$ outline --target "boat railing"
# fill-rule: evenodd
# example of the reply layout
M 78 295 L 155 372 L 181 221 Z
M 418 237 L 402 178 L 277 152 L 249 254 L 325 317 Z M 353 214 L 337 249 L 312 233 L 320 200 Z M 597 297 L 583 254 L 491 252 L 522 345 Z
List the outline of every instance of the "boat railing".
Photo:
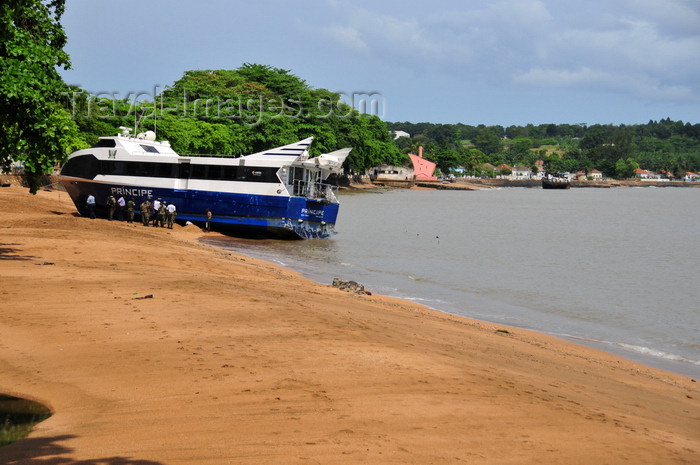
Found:
M 301 180 L 294 180 L 294 190 L 293 195 L 305 197 L 313 199 L 324 200 L 330 203 L 337 203 L 336 193 L 338 189 L 338 186 L 320 182 L 309 182 Z
M 243 155 L 236 155 L 214 154 L 191 153 L 180 153 L 179 155 L 182 157 L 186 157 L 190 158 L 194 157 L 215 158 L 239 158 Z

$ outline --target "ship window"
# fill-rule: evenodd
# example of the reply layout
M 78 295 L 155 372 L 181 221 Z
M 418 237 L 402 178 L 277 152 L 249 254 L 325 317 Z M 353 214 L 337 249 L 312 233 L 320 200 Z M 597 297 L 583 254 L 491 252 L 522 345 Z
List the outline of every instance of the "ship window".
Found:
M 224 166 L 223 169 L 222 179 L 227 180 L 236 180 L 238 171 L 238 166 Z
M 296 167 L 291 171 L 290 172 L 290 183 L 292 183 L 297 180 L 303 180 L 304 172 L 303 168 Z
M 207 165 L 204 165 L 195 164 L 191 165 L 191 178 L 194 179 L 206 179 L 206 171 Z
M 127 162 L 121 161 L 103 162 L 105 161 L 101 162 L 109 167 L 109 173 L 107 168 L 103 170 L 104 174 L 120 175 L 124 175 L 127 170 Z
M 66 176 L 88 179 L 94 179 L 98 172 L 98 160 L 94 155 L 90 154 L 88 155 L 84 155 L 72 158 L 66 162 L 61 171 L 61 175 Z
M 132 176 L 149 177 L 154 175 L 155 168 L 152 163 L 142 162 L 129 162 L 127 165 L 127 173 L 125 174 Z
M 276 183 L 280 181 L 277 175 L 278 168 L 264 167 L 225 166 L 217 165 L 197 165 L 193 164 L 190 168 L 190 179 L 213 180 L 243 181 L 252 182 L 265 182 Z
M 186 179 L 190 178 L 190 164 L 188 163 L 184 163 L 179 165 L 178 170 L 178 177 L 182 179 Z
M 177 165 L 170 163 L 157 163 L 107 160 L 102 160 L 98 162 L 98 170 L 99 174 L 108 175 L 119 175 L 149 177 L 170 178 L 177 178 Z
M 254 182 L 279 182 L 277 175 L 277 168 L 248 167 L 245 167 L 241 170 L 239 170 L 239 176 L 241 175 L 240 171 L 244 171 L 244 177 L 245 181 Z
M 142 148 L 145 151 L 151 153 L 159 153 L 159 152 L 156 147 L 148 145 L 140 144 L 139 144 Z
M 173 172 L 176 165 L 168 163 L 154 163 L 154 172 L 153 176 L 163 178 L 170 178 L 174 177 Z
M 114 139 L 101 139 L 92 147 L 116 147 L 116 143 Z
M 214 180 L 218 180 L 222 178 L 222 167 L 218 165 L 210 165 L 208 168 L 207 179 Z
M 123 170 L 123 163 L 112 162 L 104 160 L 99 160 L 99 167 L 98 172 L 103 175 L 117 175 L 121 173 L 117 172 L 121 169 Z
M 246 168 L 243 166 L 239 166 L 236 171 L 235 180 L 240 181 L 245 181 L 246 179 Z

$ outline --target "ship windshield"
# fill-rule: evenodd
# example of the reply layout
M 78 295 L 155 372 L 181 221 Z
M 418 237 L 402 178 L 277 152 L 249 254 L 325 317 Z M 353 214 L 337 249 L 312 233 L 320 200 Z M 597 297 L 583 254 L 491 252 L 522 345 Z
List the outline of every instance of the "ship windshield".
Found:
M 116 147 L 116 143 L 114 139 L 101 139 L 92 147 Z

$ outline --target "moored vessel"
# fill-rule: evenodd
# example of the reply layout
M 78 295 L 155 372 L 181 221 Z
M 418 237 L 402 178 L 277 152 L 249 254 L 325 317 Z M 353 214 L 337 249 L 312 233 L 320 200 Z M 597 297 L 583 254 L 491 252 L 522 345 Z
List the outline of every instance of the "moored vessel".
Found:
M 541 179 L 543 189 L 569 189 L 571 186 L 569 179 L 567 177 L 563 176 L 548 174 Z

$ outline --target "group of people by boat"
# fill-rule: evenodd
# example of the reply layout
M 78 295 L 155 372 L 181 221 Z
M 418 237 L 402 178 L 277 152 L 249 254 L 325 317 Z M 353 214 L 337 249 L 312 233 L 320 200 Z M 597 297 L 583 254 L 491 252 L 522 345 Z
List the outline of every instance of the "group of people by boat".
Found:
M 173 229 L 173 225 L 177 216 L 177 208 L 174 202 L 168 202 L 158 198 L 151 202 L 149 198 L 144 198 L 139 207 L 140 211 L 142 224 L 148 226 Z M 107 219 L 110 221 L 116 220 L 121 221 L 126 221 L 133 224 L 136 212 L 136 203 L 132 197 L 128 197 L 128 201 L 122 195 L 117 199 L 111 194 L 107 200 Z M 90 218 L 95 218 L 94 210 L 96 203 L 95 196 L 91 194 L 88 197 L 86 206 L 90 214 Z M 205 225 L 205 231 L 210 231 L 210 226 L 213 215 L 209 208 L 206 208 L 205 215 L 206 220 Z
M 173 202 L 162 201 L 159 197 L 151 203 L 146 197 L 140 205 L 141 220 L 144 226 L 165 227 L 172 229 L 177 213 L 177 208 Z M 127 223 L 133 223 L 135 215 L 136 203 L 131 196 L 126 200 L 123 195 L 117 199 L 111 194 L 107 200 L 107 219 L 111 221 L 115 220 L 115 213 L 117 221 L 125 221 L 125 215 Z M 94 196 L 90 195 L 87 201 L 87 207 L 91 214 L 91 218 L 95 217 L 94 212 L 95 200 Z
M 149 226 L 149 222 L 155 227 L 166 227 L 166 223 L 169 229 L 173 229 L 173 225 L 176 217 L 176 207 L 173 202 L 169 203 L 158 198 L 151 203 L 147 197 L 140 205 L 142 222 L 144 226 Z

